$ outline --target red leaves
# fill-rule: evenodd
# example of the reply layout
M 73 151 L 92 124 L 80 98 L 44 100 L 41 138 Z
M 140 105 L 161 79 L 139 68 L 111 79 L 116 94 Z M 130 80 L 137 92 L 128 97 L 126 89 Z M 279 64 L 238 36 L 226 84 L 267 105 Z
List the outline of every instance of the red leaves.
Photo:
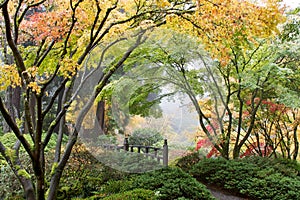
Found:
M 279 104 L 275 103 L 270 100 L 263 99 L 262 101 L 261 99 L 261 106 L 271 113 L 274 114 L 276 112 L 284 113 L 288 111 L 287 110 L 288 108 L 283 104 Z M 259 97 L 254 99 L 254 104 L 256 104 L 257 105 L 260 101 Z M 248 106 L 252 105 L 251 104 L 251 100 L 248 100 L 244 103 Z
M 208 139 L 202 139 L 198 141 L 196 147 L 195 151 L 196 149 L 196 151 L 200 149 L 200 148 L 207 147 L 211 146 L 212 144 L 210 140 Z
M 273 147 L 269 145 L 265 145 L 267 144 L 261 142 L 260 144 L 259 142 L 259 146 L 257 143 L 254 143 L 250 144 L 250 145 L 247 149 L 240 157 L 241 158 L 248 156 L 254 155 L 261 154 L 261 156 L 266 156 L 270 155 L 273 149 Z
M 70 13 L 66 11 L 58 13 L 54 12 L 48 12 L 36 13 L 29 17 L 29 19 L 24 23 L 22 27 L 30 36 L 30 38 L 34 38 L 35 41 L 40 41 L 44 39 L 48 38 L 51 40 L 58 40 L 67 33 L 69 23 L 67 19 L 71 18 L 69 17 Z
M 212 147 L 211 149 L 206 156 L 207 158 L 211 158 L 213 156 L 219 156 L 220 153 L 219 152 L 213 145 L 213 144 L 208 138 L 206 139 L 202 139 L 197 142 L 196 148 L 195 150 L 197 151 L 202 148 L 205 148 Z

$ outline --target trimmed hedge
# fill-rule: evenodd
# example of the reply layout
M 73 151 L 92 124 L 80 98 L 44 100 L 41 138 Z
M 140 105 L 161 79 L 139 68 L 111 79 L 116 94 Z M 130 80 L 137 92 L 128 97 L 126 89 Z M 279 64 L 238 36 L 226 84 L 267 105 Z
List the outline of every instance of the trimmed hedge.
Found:
M 162 200 L 179 199 L 196 199 L 209 200 L 214 199 L 211 194 L 204 185 L 200 183 L 190 175 L 178 168 L 165 168 L 163 169 L 146 173 L 138 176 L 132 180 L 132 188 L 140 188 L 149 189 L 153 191 L 157 194 L 158 198 Z
M 286 199 L 284 200 L 293 199 L 300 199 L 300 180 L 298 168 L 299 164 L 288 161 L 266 158 L 257 157 L 247 158 L 236 160 L 226 160 L 221 158 L 215 159 L 205 159 L 194 165 L 190 172 L 197 180 L 210 184 L 213 184 L 236 193 L 255 199 L 270 199 L 275 200 Z
M 133 175 L 130 179 L 114 181 L 109 181 L 105 186 L 99 195 L 109 195 L 109 197 L 122 194 L 129 191 L 140 189 L 146 190 L 150 190 L 154 192 L 154 199 L 163 200 L 173 200 L 178 199 L 182 200 L 186 199 L 203 200 L 210 200 L 214 199 L 211 194 L 204 185 L 200 183 L 194 178 L 179 168 L 164 168 L 159 170 L 148 172 L 143 174 L 139 174 Z M 133 194 L 129 192 L 127 195 Z

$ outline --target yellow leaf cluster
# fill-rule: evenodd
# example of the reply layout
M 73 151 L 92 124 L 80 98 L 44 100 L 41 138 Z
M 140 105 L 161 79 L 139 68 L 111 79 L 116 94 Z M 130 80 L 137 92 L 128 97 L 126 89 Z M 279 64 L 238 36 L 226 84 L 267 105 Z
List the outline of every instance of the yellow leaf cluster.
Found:
M 165 0 L 155 0 L 155 4 L 160 7 L 163 8 L 169 6 L 170 6 L 170 5 L 169 1 Z
M 26 73 L 30 76 L 28 77 L 35 78 L 38 73 L 38 68 L 35 66 L 27 68 Z
M 13 87 L 20 86 L 21 84 L 21 79 L 15 65 L 3 65 L 5 66 L 0 66 L 0 91 L 3 91 L 7 89 L 7 87 L 11 86 Z
M 61 62 L 61 66 L 59 70 L 60 73 L 63 77 L 70 78 L 76 74 L 76 70 L 78 70 L 80 66 L 77 64 L 76 60 L 69 58 L 64 58 Z
M 185 15 L 184 17 L 172 16 L 168 18 L 168 22 L 180 30 L 189 32 L 191 34 L 195 35 L 206 45 L 206 49 L 210 52 L 212 57 L 219 59 L 223 65 L 227 64 L 230 58 L 231 52 L 230 47 L 239 45 L 243 49 L 247 49 L 247 45 L 249 41 L 255 43 L 255 38 L 266 38 L 271 37 L 277 33 L 278 33 L 277 25 L 284 22 L 285 18 L 283 15 L 283 10 L 280 6 L 278 0 L 270 0 L 260 1 L 260 4 L 245 0 L 223 0 L 203 1 L 197 0 L 196 3 L 197 7 L 196 12 L 192 15 Z M 183 20 L 183 18 L 187 18 L 189 20 Z M 194 28 L 190 28 L 192 23 Z
M 37 82 L 33 81 L 28 84 L 28 88 L 29 88 L 34 92 L 37 94 L 40 94 L 41 92 L 41 88 L 38 84 Z

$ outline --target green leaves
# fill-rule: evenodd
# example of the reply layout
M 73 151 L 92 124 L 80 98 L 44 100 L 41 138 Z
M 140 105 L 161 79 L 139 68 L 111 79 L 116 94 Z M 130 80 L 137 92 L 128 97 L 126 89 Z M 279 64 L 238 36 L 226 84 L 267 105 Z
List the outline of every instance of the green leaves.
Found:
M 155 191 L 159 194 L 158 198 L 163 200 L 184 198 L 191 199 L 203 199 L 210 200 L 214 199 L 204 185 L 198 182 L 188 174 L 177 168 L 167 168 L 147 173 L 139 176 L 133 179 L 132 188 L 142 188 L 149 189 Z
M 293 172 L 297 171 L 297 164 L 291 165 L 286 164 L 278 159 L 255 157 L 250 157 L 238 160 L 212 159 L 204 159 L 199 161 L 190 172 L 193 176 L 202 181 L 206 181 L 211 184 L 215 184 L 226 189 L 230 189 L 230 191 L 239 193 L 255 199 L 297 199 L 300 197 L 298 191 L 300 187 L 300 181 L 298 176 L 287 171 Z

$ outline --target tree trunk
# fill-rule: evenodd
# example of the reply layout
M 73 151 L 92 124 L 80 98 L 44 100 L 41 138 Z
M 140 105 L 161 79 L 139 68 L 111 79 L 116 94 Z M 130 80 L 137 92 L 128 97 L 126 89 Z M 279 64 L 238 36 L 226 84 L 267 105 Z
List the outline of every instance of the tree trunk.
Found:
M 20 112 L 21 106 L 20 102 L 21 96 L 21 88 L 19 87 L 14 88 L 10 87 L 8 87 L 6 92 L 6 96 L 5 105 L 8 110 L 8 111 L 10 114 L 10 115 L 14 121 L 15 123 L 16 121 L 16 119 L 20 118 Z M 5 133 L 10 132 L 12 131 L 8 124 L 4 121 L 3 122 L 3 132 Z
M 63 106 L 63 102 L 64 103 L 62 100 L 65 92 L 65 88 L 63 88 L 60 92 L 58 98 L 57 109 L 56 114 L 58 115 L 60 112 Z M 55 133 L 59 133 L 60 126 L 59 124 L 61 123 L 58 123 L 54 130 Z
M 297 125 L 294 129 L 294 135 L 293 133 L 294 141 L 294 149 L 293 160 L 297 160 L 299 149 L 299 143 L 297 133 Z
M 101 101 L 97 103 L 96 116 L 94 124 L 94 132 L 98 133 L 99 134 L 104 134 L 106 133 L 105 128 L 105 101 L 101 100 Z
M 35 193 L 35 192 L 31 183 L 30 181 L 30 183 L 26 183 L 25 187 L 24 185 L 23 187 L 25 195 L 26 200 L 36 200 Z

